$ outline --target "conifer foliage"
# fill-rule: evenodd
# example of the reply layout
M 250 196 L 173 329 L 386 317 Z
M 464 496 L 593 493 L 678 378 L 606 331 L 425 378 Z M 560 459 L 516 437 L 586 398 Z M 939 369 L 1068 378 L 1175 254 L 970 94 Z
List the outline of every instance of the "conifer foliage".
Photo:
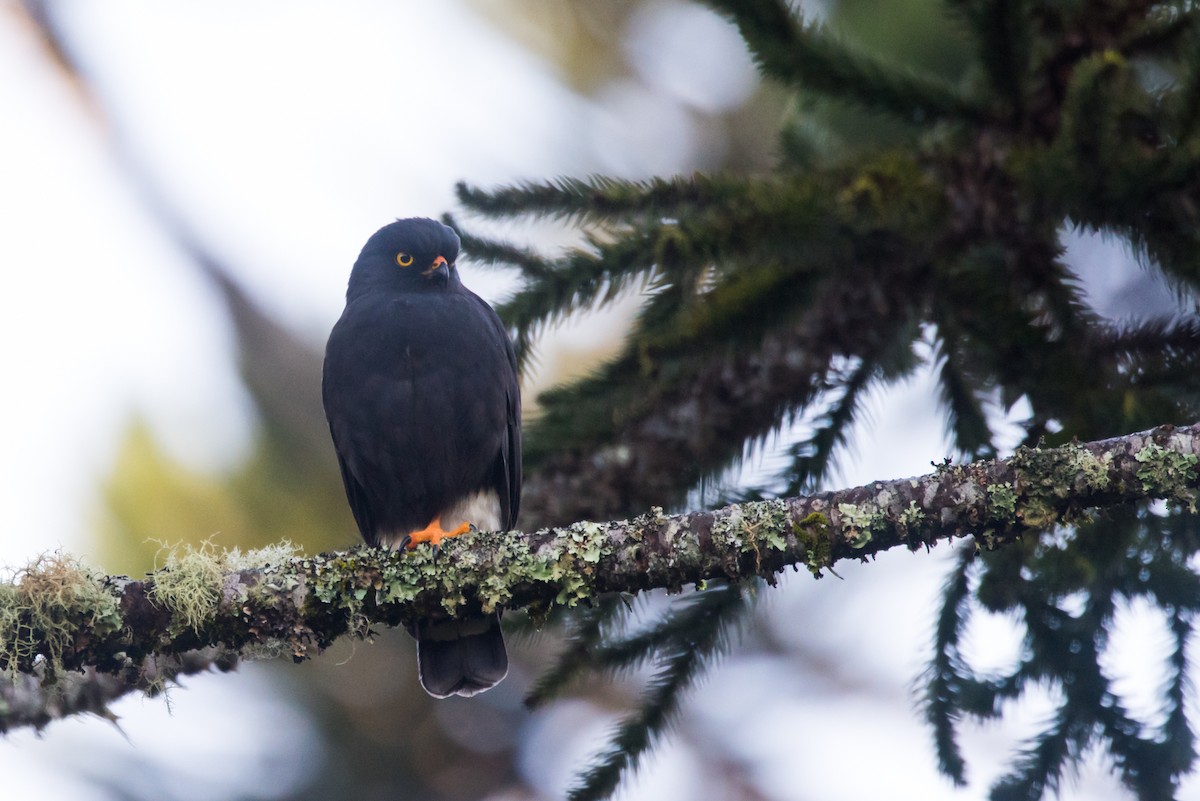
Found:
M 486 190 L 460 185 L 458 198 L 470 214 L 494 219 L 548 217 L 585 232 L 587 245 L 557 257 L 465 232 L 463 245 L 474 260 L 517 269 L 525 283 L 501 309 L 526 362 L 545 328 L 566 315 L 603 306 L 635 288 L 645 298 L 618 355 L 585 378 L 543 394 L 527 436 L 528 524 L 625 515 L 682 504 L 690 490 L 738 461 L 747 444 L 763 440 L 809 410 L 823 409 L 811 436 L 795 446 L 777 488 L 799 492 L 821 482 L 871 386 L 898 381 L 934 359 L 948 428 L 964 459 L 992 454 L 996 448 L 988 410 L 1027 404 L 1024 432 L 1028 444 L 1107 436 L 1197 418 L 1200 407 L 1200 318 L 1193 314 L 1115 321 L 1095 312 L 1064 257 L 1063 235 L 1074 228 L 1122 239 L 1178 292 L 1181 309 L 1194 308 L 1200 281 L 1200 11 L 1194 3 L 1135 0 L 946 0 L 946 10 L 971 41 L 972 64 L 954 80 L 886 62 L 776 0 L 715 0 L 709 4 L 736 24 L 764 75 L 795 95 L 782 127 L 777 169 L 763 175 L 698 175 L 635 181 L 596 176 Z M 996 799 L 1041 799 L 1092 747 L 1106 749 L 1128 789 L 1140 799 L 1169 799 L 1196 756 L 1185 707 L 1188 640 L 1200 586 L 1188 563 L 1198 547 L 1195 509 L 1176 508 L 1161 516 L 1138 508 L 981 556 L 968 553 L 948 582 L 924 694 L 942 770 L 959 783 L 967 776 L 954 731 L 960 718 L 992 718 L 1034 682 L 1059 692 L 1059 710 L 992 792 Z M 722 642 L 744 591 L 722 585 L 680 605 L 647 634 L 629 636 L 603 609 L 577 623 L 576 640 L 535 695 L 543 699 L 589 662 L 617 669 L 652 658 L 659 665 L 642 709 L 623 726 L 612 752 L 584 777 L 575 798 L 603 798 L 665 725 L 683 689 Z M 1125 711 L 1101 665 L 1116 609 L 1133 598 L 1158 607 L 1174 639 L 1161 725 L 1144 727 Z M 974 609 L 1019 613 L 1026 634 L 1023 658 L 1007 676 L 977 676 L 957 647 Z M 825 111 L 847 106 L 898 133 L 888 146 L 855 144 L 823 124 Z

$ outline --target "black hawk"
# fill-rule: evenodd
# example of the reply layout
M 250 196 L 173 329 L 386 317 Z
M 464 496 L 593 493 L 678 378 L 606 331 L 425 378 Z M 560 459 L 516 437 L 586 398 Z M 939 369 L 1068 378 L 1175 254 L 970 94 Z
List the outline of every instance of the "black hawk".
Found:
M 399 549 L 429 542 L 436 548 L 443 537 L 461 535 L 473 526 L 486 530 L 513 530 L 521 492 L 520 400 L 516 359 L 505 329 L 492 307 L 462 284 L 455 264 L 461 241 L 452 229 L 432 219 L 412 218 L 392 222 L 370 237 L 352 268 L 343 312 L 328 340 L 323 371 L 323 400 L 350 507 L 366 543 Z M 418 623 L 411 630 L 417 641 L 421 686 L 433 696 L 474 695 L 498 683 L 507 673 L 507 656 L 497 615 L 436 625 Z

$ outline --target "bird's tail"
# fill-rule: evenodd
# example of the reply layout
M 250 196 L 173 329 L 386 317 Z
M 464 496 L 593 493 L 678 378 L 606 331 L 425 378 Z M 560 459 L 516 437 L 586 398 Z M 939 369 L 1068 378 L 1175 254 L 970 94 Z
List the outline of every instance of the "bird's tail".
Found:
M 453 621 L 431 625 L 418 623 L 413 631 L 417 641 L 419 677 L 423 688 L 433 697 L 444 698 L 454 694 L 469 697 L 489 689 L 503 679 L 507 673 L 508 661 L 498 614 L 487 617 Z

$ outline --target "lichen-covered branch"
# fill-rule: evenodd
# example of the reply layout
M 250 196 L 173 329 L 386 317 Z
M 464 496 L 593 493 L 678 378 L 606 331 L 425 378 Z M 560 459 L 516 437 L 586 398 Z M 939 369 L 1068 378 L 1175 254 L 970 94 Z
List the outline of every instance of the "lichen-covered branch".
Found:
M 1047 449 L 1021 449 L 1011 458 L 959 466 L 946 463 L 927 475 L 809 496 L 734 505 L 715 510 L 668 516 L 658 509 L 628 521 L 586 522 L 529 533 L 481 532 L 450 540 L 437 556 L 427 545 L 403 554 L 364 547 L 307 557 L 286 545 L 247 554 L 219 554 L 209 547 L 171 555 L 164 566 L 141 581 L 98 575 L 66 556 L 43 557 L 0 586 L 0 665 L 15 681 L 0 692 L 0 730 L 27 724 L 42 725 L 54 715 L 103 708 L 103 694 L 89 702 L 29 704 L 18 690 L 58 683 L 82 670 L 96 682 L 117 681 L 106 693 L 155 686 L 146 670 L 185 670 L 197 650 L 218 647 L 222 658 L 288 654 L 298 661 L 316 654 L 344 633 L 364 634 L 371 624 L 394 625 L 505 608 L 524 608 L 541 615 L 553 607 L 588 603 L 604 593 L 662 588 L 676 592 L 689 584 L 715 578 L 772 577 L 784 568 L 804 566 L 817 577 L 842 559 L 862 559 L 892 547 L 928 548 L 940 540 L 971 535 L 986 549 L 1078 519 L 1091 511 L 1159 497 L 1195 510 L 1199 488 L 1200 424 L 1182 428 L 1168 426 L 1114 439 Z
M 131 664 L 127 670 L 116 673 L 102 673 L 92 668 L 71 672 L 59 677 L 52 685 L 47 685 L 45 665 L 41 665 L 31 673 L 11 675 L 8 681 L 0 681 L 0 732 L 30 726 L 41 729 L 53 720 L 83 713 L 112 718 L 108 708 L 111 702 L 133 691 L 156 695 L 180 677 L 213 670 L 228 671 L 236 667 L 238 659 L 234 652 L 220 647 L 210 647 L 168 657 L 148 657 L 139 664 Z

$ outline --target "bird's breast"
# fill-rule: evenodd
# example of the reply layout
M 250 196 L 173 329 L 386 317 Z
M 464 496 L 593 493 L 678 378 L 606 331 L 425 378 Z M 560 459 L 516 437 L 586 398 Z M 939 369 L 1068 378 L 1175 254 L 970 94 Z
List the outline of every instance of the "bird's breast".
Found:
M 471 296 L 454 293 L 425 293 L 387 298 L 366 298 L 348 306 L 335 332 L 331 348 L 336 353 L 335 360 L 358 373 L 357 377 L 345 376 L 350 381 L 363 381 L 371 378 L 410 381 L 428 379 L 451 372 L 466 376 L 474 383 L 502 383 L 502 377 L 497 372 L 507 367 L 503 341 L 480 305 Z

